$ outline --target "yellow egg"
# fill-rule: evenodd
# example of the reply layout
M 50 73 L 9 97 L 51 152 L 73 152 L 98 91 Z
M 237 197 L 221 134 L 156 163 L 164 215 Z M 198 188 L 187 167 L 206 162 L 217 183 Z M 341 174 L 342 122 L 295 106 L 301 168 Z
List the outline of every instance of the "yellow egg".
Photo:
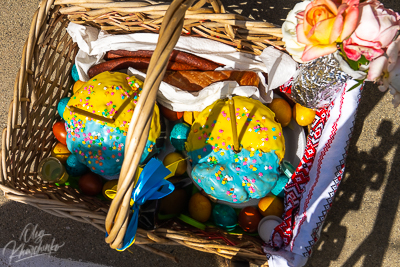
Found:
M 211 215 L 212 207 L 210 201 L 206 197 L 199 193 L 195 193 L 191 198 L 189 202 L 189 212 L 192 218 L 200 222 L 205 222 L 209 219 Z
M 118 179 L 114 179 L 116 180 L 110 180 L 106 182 L 103 186 L 102 191 L 103 196 L 108 200 L 112 200 L 112 199 L 108 197 L 105 193 L 105 191 L 111 189 L 118 184 Z
M 293 109 L 293 117 L 300 126 L 306 126 L 312 123 L 315 117 L 316 113 L 314 110 L 307 108 L 297 103 L 296 103 Z
M 281 198 L 274 196 L 267 196 L 259 200 L 258 206 L 260 213 L 264 216 L 274 215 L 280 217 L 281 217 L 284 211 L 284 204 Z
M 174 152 L 169 154 L 164 158 L 163 162 L 164 166 L 168 167 L 170 165 L 178 161 L 180 161 L 177 167 L 175 174 L 175 176 L 179 176 L 185 173 L 186 171 L 187 166 L 187 162 L 183 156 L 180 153 Z
M 275 98 L 271 103 L 267 105 L 275 114 L 276 118 L 277 119 L 280 124 L 281 122 L 282 127 L 286 127 L 290 123 L 292 116 L 292 109 L 287 101 L 281 98 Z
M 65 164 L 68 158 L 71 153 L 68 149 L 67 146 L 59 142 L 56 145 L 51 152 L 51 156 L 57 158 L 63 164 Z
M 83 84 L 84 86 L 85 82 L 79 80 L 75 82 L 73 88 L 73 93 L 75 94 L 82 86 Z

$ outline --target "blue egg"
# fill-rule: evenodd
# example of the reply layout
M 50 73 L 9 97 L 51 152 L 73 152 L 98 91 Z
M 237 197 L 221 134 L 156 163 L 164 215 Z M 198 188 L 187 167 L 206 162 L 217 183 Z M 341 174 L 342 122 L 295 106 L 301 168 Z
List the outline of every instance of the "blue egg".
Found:
M 170 140 L 172 145 L 179 151 L 184 151 L 185 149 L 185 143 L 187 140 L 190 130 L 191 126 L 185 123 L 178 123 L 176 124 L 175 124 L 170 134 Z
M 59 102 L 57 108 L 57 110 L 60 116 L 64 119 L 63 116 L 64 111 L 70 99 L 70 97 L 64 97 L 66 98 L 62 98 Z
M 79 76 L 76 65 L 74 64 L 72 68 L 71 73 L 72 77 L 75 82 L 79 80 Z
M 80 176 L 88 172 L 89 170 L 87 166 L 78 161 L 78 159 L 76 155 L 75 154 L 71 154 L 68 158 L 66 162 L 66 169 L 67 173 L 71 176 Z
M 289 179 L 285 174 L 281 174 L 279 177 L 275 186 L 270 192 L 276 196 L 283 198 L 284 196 L 284 190 L 285 186 L 289 180 Z
M 216 225 L 227 230 L 228 231 L 233 231 L 237 224 L 237 215 L 235 211 L 232 207 L 225 205 L 220 204 L 216 204 L 213 209 L 212 214 L 212 216 Z

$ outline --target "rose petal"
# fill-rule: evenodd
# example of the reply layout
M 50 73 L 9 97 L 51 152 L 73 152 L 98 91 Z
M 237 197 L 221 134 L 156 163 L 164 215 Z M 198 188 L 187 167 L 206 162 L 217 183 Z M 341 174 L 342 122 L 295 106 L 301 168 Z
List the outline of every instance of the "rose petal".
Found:
M 377 49 L 380 49 L 381 47 L 381 46 L 380 42 L 374 41 L 370 41 L 362 39 L 357 36 L 357 30 L 355 33 L 351 35 L 351 36 L 348 40 L 352 39 L 351 40 L 352 44 L 360 45 L 362 46 L 369 47 Z
M 304 16 L 303 22 L 302 20 L 303 27 L 303 31 L 305 31 L 309 32 L 310 30 L 313 26 L 314 25 L 311 25 L 305 16 L 306 16 L 309 10 L 313 8 L 315 2 L 311 2 L 311 3 L 307 5 L 304 11 L 303 18 Z
M 356 1 L 349 1 L 349 5 L 350 7 L 346 9 L 346 14 L 343 25 L 343 29 L 341 34 L 340 36 L 340 40 L 342 41 L 348 38 L 355 30 L 358 24 L 359 16 L 358 0 Z
M 358 61 L 361 57 L 361 54 L 359 50 L 355 49 L 354 50 L 354 46 L 348 45 L 344 45 L 343 48 L 345 53 L 348 58 L 354 61 Z
M 399 26 L 397 25 L 393 25 L 393 26 L 388 28 L 382 32 L 381 32 L 379 37 L 379 41 L 381 44 L 382 48 L 386 48 L 393 40 L 396 34 L 399 29 Z
M 380 30 L 380 26 L 376 18 L 372 8 L 370 5 L 366 5 L 362 8 L 360 16 L 361 18 L 358 26 L 355 32 L 357 36 L 361 39 L 366 40 L 374 40 L 378 37 Z
M 387 66 L 387 58 L 384 56 L 380 56 L 382 57 L 379 57 L 370 62 L 370 66 L 367 78 L 370 81 L 376 81 L 381 75 L 383 71 Z
M 330 11 L 335 15 L 339 14 L 338 13 L 338 9 L 335 3 L 330 0 L 315 0 L 313 3 L 314 6 L 320 5 L 324 5 L 329 8 Z
M 334 18 L 330 18 L 332 19 L 327 19 L 318 23 L 315 28 L 315 30 L 313 36 L 318 42 L 320 44 L 327 45 L 333 43 L 331 42 L 330 41 L 330 34 L 332 31 L 332 27 L 333 29 L 336 19 Z M 313 39 L 309 38 L 310 39 L 312 40 Z M 338 36 L 340 33 L 339 31 L 339 33 Z
M 303 24 L 300 24 L 296 26 L 297 41 L 300 43 L 307 45 L 313 45 L 313 41 L 312 43 L 306 36 L 304 32 Z
M 344 24 L 344 20 L 342 15 L 344 11 L 339 10 L 339 12 L 337 16 L 333 25 L 331 33 L 329 42 L 331 43 L 336 42 L 339 37 L 340 36 L 343 29 Z
M 368 61 L 370 61 L 384 54 L 384 51 L 381 49 L 374 49 L 372 48 L 355 45 L 346 45 L 345 47 L 344 45 L 344 50 L 349 59 L 356 61 L 360 60 L 361 55 L 364 55 Z
M 392 71 L 392 70 L 396 64 L 396 62 L 397 62 L 400 49 L 400 38 L 398 38 L 388 46 L 386 53 L 388 56 L 388 71 Z
M 329 45 L 320 45 L 310 46 L 306 46 L 305 51 L 304 51 L 301 59 L 305 62 L 310 61 L 316 58 L 327 55 L 333 53 L 337 50 L 336 44 L 333 44 Z

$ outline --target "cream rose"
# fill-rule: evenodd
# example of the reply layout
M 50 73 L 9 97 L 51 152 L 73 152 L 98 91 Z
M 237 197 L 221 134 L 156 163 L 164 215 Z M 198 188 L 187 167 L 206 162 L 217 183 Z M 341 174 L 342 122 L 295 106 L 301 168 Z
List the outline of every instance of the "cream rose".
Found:
M 298 42 L 297 40 L 296 27 L 298 23 L 298 20 L 296 16 L 299 12 L 306 10 L 307 5 L 311 3 L 311 1 L 305 1 L 297 4 L 295 6 L 288 14 L 286 19 L 282 26 L 283 38 L 282 40 L 285 42 L 286 49 L 296 62 L 303 63 L 301 59 L 304 50 L 306 45 Z

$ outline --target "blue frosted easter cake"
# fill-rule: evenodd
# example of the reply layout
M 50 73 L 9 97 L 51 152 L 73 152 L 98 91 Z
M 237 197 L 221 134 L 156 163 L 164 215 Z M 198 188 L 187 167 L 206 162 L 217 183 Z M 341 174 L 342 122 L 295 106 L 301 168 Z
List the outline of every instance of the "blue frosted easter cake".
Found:
M 66 122 L 65 126 L 67 131 L 67 145 L 69 150 L 76 155 L 79 161 L 89 167 L 91 171 L 105 177 L 119 175 L 124 157 L 125 141 L 132 115 L 141 93 L 143 82 L 134 77 L 130 77 L 123 73 L 117 73 L 104 72 L 87 81 L 69 100 L 66 107 L 63 112 L 63 117 Z M 156 149 L 156 141 L 159 136 L 161 131 L 159 109 L 155 104 L 148 140 L 144 151 L 140 161 L 142 164 Z M 73 112 L 69 107 L 77 108 Z
M 274 188 L 280 174 L 279 165 L 285 154 L 285 143 L 280 123 L 275 121 L 275 114 L 259 101 L 235 95 L 234 100 L 238 139 L 240 146 L 240 152 L 235 152 L 233 148 L 233 142 L 231 122 L 228 100 L 218 100 L 203 110 L 193 124 L 186 145 L 186 149 L 192 165 L 191 177 L 208 194 L 218 199 L 232 203 L 241 203 L 264 197 Z

